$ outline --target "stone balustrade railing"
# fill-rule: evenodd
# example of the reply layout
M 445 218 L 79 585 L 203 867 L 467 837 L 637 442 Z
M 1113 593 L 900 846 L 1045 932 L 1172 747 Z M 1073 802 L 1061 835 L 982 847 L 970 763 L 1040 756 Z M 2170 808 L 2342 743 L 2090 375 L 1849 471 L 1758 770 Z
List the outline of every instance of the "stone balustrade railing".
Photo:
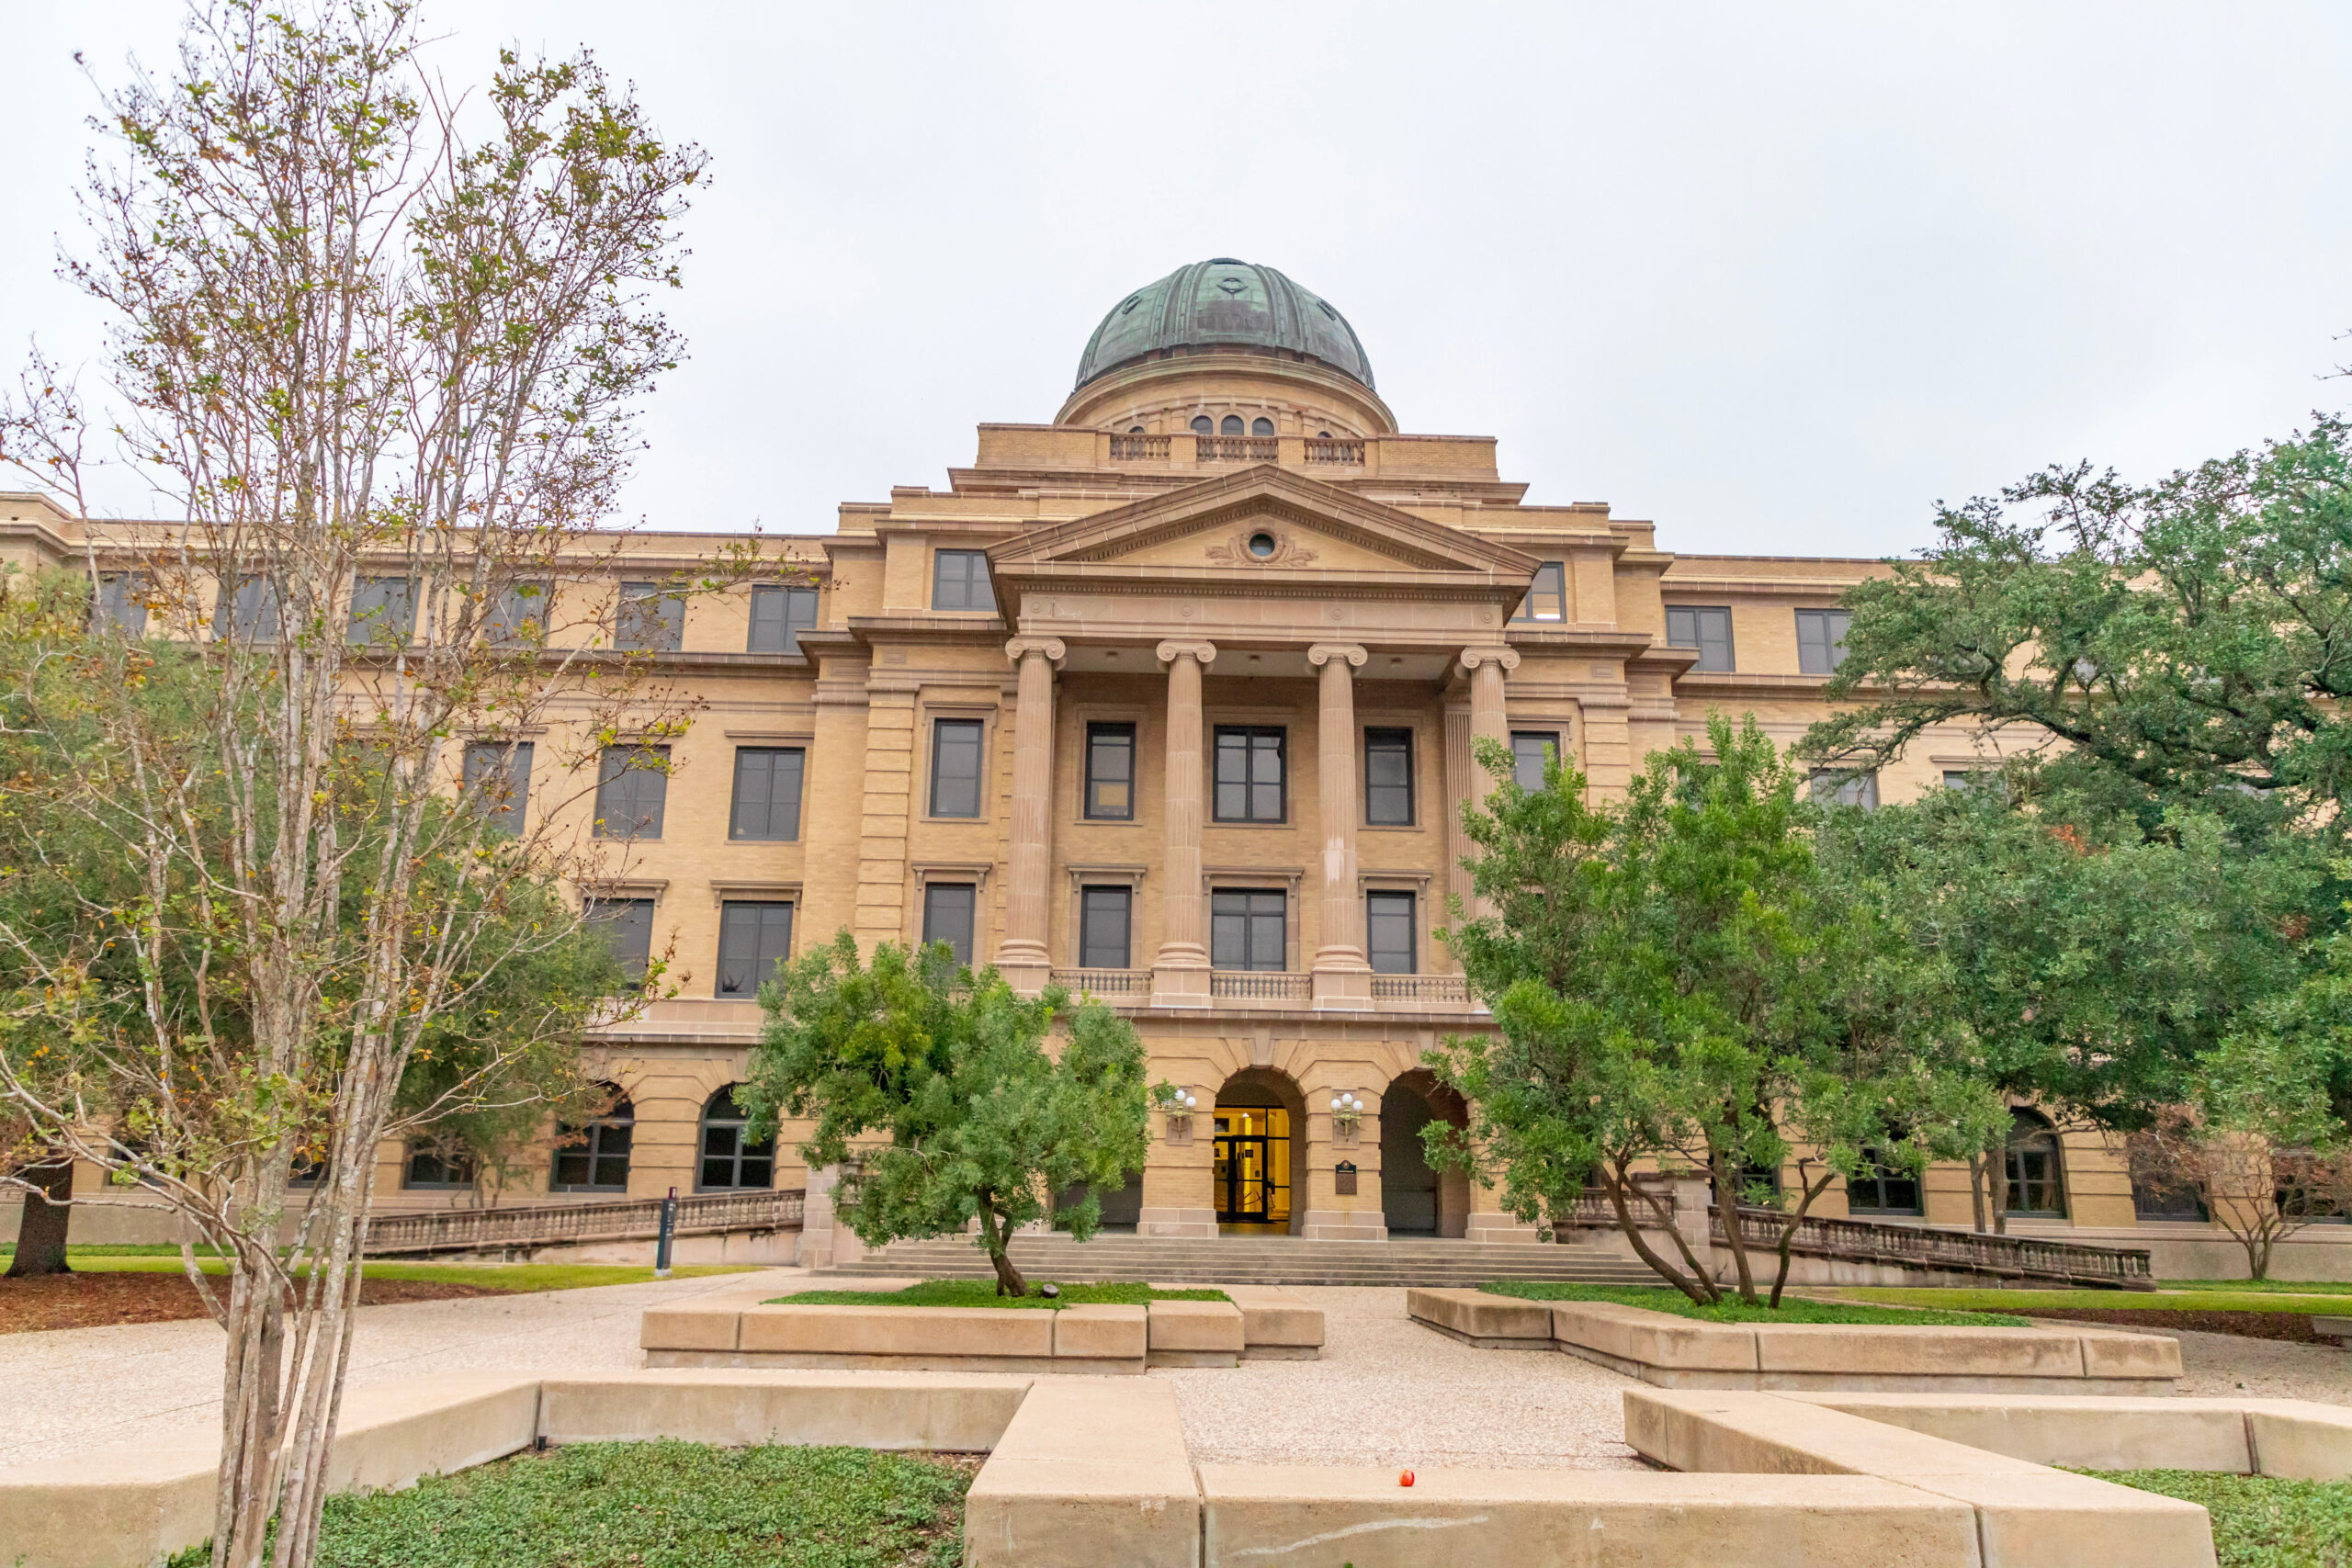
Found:
M 542 1202 L 479 1209 L 452 1209 L 375 1216 L 370 1222 L 367 1252 L 371 1255 L 468 1251 L 647 1238 L 658 1235 L 663 1198 L 570 1203 Z M 804 1220 L 805 1192 L 796 1189 L 689 1195 L 679 1198 L 674 1235 L 800 1230 Z

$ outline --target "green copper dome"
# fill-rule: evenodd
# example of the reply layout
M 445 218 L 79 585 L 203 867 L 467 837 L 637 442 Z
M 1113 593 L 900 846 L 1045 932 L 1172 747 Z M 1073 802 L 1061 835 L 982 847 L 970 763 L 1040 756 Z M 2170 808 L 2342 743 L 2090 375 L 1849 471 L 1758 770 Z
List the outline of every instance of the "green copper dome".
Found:
M 1087 344 L 1075 382 L 1080 388 L 1114 369 L 1175 349 L 1230 347 L 1282 352 L 1309 358 L 1376 390 L 1368 359 L 1351 326 L 1335 309 L 1275 269 L 1226 257 L 1192 264 L 1128 296 L 1111 310 Z

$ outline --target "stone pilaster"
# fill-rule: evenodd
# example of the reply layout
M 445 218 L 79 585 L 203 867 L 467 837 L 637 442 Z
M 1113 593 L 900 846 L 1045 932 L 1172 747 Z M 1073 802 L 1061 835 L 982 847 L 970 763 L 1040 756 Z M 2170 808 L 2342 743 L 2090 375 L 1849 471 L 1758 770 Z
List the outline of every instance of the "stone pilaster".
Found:
M 1151 1003 L 1155 1006 L 1206 1007 L 1210 1000 L 1209 959 L 1204 914 L 1202 852 L 1206 771 L 1204 754 L 1203 671 L 1217 656 L 1213 642 L 1171 640 L 1158 644 L 1157 657 L 1169 667 L 1164 775 L 1165 852 L 1162 896 L 1162 943 L 1154 964 Z
M 1474 779 L 1478 776 L 1472 752 L 1472 714 L 1468 704 L 1449 700 L 1443 711 L 1443 778 L 1447 842 L 1445 891 L 1449 900 L 1435 923 L 1448 926 L 1456 919 L 1452 908 L 1457 900 L 1465 919 L 1471 913 L 1472 876 L 1464 863 L 1473 847 L 1462 822 L 1462 806 L 1471 798 Z M 1457 973 L 1463 967 L 1458 954 L 1448 954 Z
M 1468 678 L 1471 693 L 1469 725 L 1472 741 L 1492 739 L 1509 748 L 1510 730 L 1505 694 L 1505 675 L 1521 662 L 1519 653 L 1507 648 L 1466 649 L 1460 657 L 1460 666 Z M 1483 803 L 1495 788 L 1491 776 L 1475 763 L 1470 767 L 1472 799 Z M 1471 914 L 1481 916 L 1492 913 L 1490 901 L 1481 899 L 1472 908 Z
M 1321 940 L 1311 964 L 1314 1004 L 1319 1009 L 1364 1009 L 1370 1005 L 1369 966 L 1364 953 L 1363 914 L 1358 885 L 1358 829 L 1361 807 L 1352 693 L 1353 671 L 1367 662 L 1366 649 L 1352 644 L 1317 643 L 1308 649 L 1308 663 L 1319 670 L 1318 773 L 1321 844 Z
M 1016 637 L 1005 648 L 1018 672 L 1005 929 L 994 963 L 1016 991 L 1032 997 L 1041 991 L 1050 977 L 1048 937 L 1053 766 L 1055 671 L 1067 653 L 1064 642 L 1055 637 Z

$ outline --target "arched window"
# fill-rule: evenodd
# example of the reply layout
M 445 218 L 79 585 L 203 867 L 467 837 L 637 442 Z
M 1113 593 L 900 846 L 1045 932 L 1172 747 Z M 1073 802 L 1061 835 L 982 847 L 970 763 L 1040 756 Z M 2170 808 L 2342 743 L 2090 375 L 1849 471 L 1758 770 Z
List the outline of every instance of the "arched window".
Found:
M 604 1114 L 580 1125 L 559 1124 L 549 1190 L 557 1191 L 627 1191 L 634 1119 L 633 1106 L 625 1093 L 610 1084 L 601 1086 L 613 1096 L 610 1109 Z
M 1191 422 L 1191 428 L 1194 434 L 1201 435 L 1210 435 L 1215 434 L 1215 422 L 1208 416 L 1204 414 L 1193 418 Z
M 1253 436 L 1263 437 L 1270 437 L 1276 434 L 1275 426 L 1270 419 L 1259 417 L 1252 422 L 1250 433 Z
M 775 1141 L 774 1133 L 757 1143 L 747 1143 L 744 1135 L 746 1114 L 735 1099 L 735 1086 L 729 1086 L 713 1094 L 702 1111 L 697 1190 L 767 1190 L 773 1186 Z
M 1245 434 L 1245 423 L 1239 415 L 1228 414 L 1222 419 L 1220 434 L 1230 436 L 1239 436 Z
M 2060 1140 L 2051 1122 L 2036 1111 L 2017 1107 L 2013 1111 L 2013 1126 L 2006 1149 L 2006 1212 L 2012 1216 L 2052 1218 L 2066 1217 Z
M 1332 434 L 1327 429 L 1317 431 L 1317 438 L 1327 440 L 1332 438 Z
M 1131 426 L 1128 434 L 1146 434 L 1143 424 L 1136 424 Z

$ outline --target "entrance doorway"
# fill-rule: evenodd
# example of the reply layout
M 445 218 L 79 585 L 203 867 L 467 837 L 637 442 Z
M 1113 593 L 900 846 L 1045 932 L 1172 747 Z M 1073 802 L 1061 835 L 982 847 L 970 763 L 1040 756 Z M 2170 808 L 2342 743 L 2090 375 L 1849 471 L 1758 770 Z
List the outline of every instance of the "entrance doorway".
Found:
M 1217 1221 L 1223 1230 L 1286 1234 L 1291 1226 L 1291 1130 L 1289 1111 L 1278 1106 L 1227 1109 L 1221 1105 L 1216 1112 L 1213 1181 Z
M 1381 1191 L 1385 1224 L 1391 1236 L 1462 1237 L 1466 1232 L 1470 1193 L 1467 1176 L 1461 1171 L 1438 1171 L 1429 1163 L 1422 1132 L 1432 1122 L 1444 1122 L 1459 1129 L 1467 1125 L 1466 1107 L 1458 1094 L 1441 1086 L 1426 1069 L 1413 1069 L 1391 1082 L 1381 1100 Z

